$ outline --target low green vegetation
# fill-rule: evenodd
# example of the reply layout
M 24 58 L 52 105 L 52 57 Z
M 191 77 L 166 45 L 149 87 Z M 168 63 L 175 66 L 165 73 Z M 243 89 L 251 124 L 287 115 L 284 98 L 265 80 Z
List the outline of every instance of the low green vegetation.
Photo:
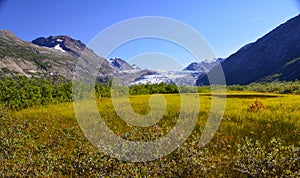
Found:
M 299 81 L 293 82 L 258 84 L 253 84 L 246 86 L 229 86 L 227 95 L 225 112 L 220 126 L 210 143 L 202 147 L 199 142 L 200 138 L 210 112 L 212 95 L 208 86 L 198 87 L 178 87 L 174 85 L 166 84 L 130 86 L 129 91 L 129 97 L 130 105 L 137 114 L 145 115 L 151 112 L 149 101 L 151 94 L 163 93 L 167 106 L 166 111 L 160 121 L 152 126 L 141 128 L 127 124 L 116 112 L 111 98 L 110 85 L 95 84 L 95 97 L 99 112 L 106 125 L 116 134 L 125 139 L 133 141 L 137 140 L 148 141 L 157 139 L 165 135 L 174 127 L 180 114 L 181 98 L 179 93 L 192 93 L 187 95 L 193 101 L 198 96 L 200 97 L 200 110 L 197 123 L 191 135 L 180 147 L 170 154 L 153 161 L 135 163 L 120 161 L 99 151 L 90 143 L 82 132 L 74 114 L 72 102 L 72 82 L 57 78 L 48 80 L 21 78 L 4 78 L 0 80 L 0 176 L 8 177 L 29 176 L 63 177 L 78 176 L 94 176 L 101 177 L 105 176 L 126 177 L 201 177 L 205 176 L 212 177 L 266 177 L 270 176 L 287 177 L 299 177 L 300 173 L 300 121 L 300 95 L 294 95 L 299 93 Z M 115 102 L 125 103 L 126 99 L 122 97 Z M 223 94 L 219 94 L 215 97 L 223 97 Z M 193 106 L 193 102 L 188 103 Z
M 157 160 L 137 163 L 126 162 L 110 157 L 99 151 L 87 140 L 80 128 L 74 115 L 72 103 L 66 102 L 41 106 L 36 106 L 20 110 L 12 110 L 1 106 L 0 113 L 0 175 L 5 177 L 16 176 L 47 176 L 51 177 L 90 176 L 143 177 L 179 177 L 183 176 L 192 177 L 214 176 L 245 177 L 283 176 L 294 177 L 299 176 L 300 138 L 300 125 L 299 120 L 300 112 L 300 96 L 294 95 L 287 95 L 252 93 L 241 92 L 237 93 L 231 92 L 228 96 L 223 120 L 217 132 L 211 141 L 204 147 L 200 146 L 199 141 L 210 110 L 211 98 L 210 94 L 200 94 L 200 111 L 197 124 L 189 138 L 176 150 L 170 154 Z M 97 105 L 102 118 L 114 133 L 128 140 L 154 140 L 169 132 L 179 118 L 180 94 L 165 94 L 167 109 L 162 119 L 155 125 L 141 129 L 127 124 L 121 120 L 115 111 L 110 98 L 97 98 Z M 150 95 L 130 96 L 131 105 L 137 113 L 146 114 L 150 111 L 149 104 Z M 195 93 L 189 97 L 199 95 Z
M 72 101 L 72 83 L 68 81 L 58 78 L 51 80 L 42 79 L 38 79 L 22 77 L 15 78 L 5 77 L 6 78 L 1 78 L 0 83 L 0 87 L 1 91 L 0 96 L 0 102 L 4 105 L 9 108 L 14 109 L 26 108 L 34 106 L 43 106 L 51 103 L 70 102 Z
M 51 104 L 61 103 L 66 102 L 71 102 L 73 98 L 72 93 L 72 82 L 63 78 L 56 77 L 49 79 L 41 79 L 22 77 L 14 77 L 16 78 L 9 77 L 5 77 L 0 79 L 0 103 L 5 106 L 11 109 L 19 109 L 31 107 L 36 106 L 43 106 Z M 104 97 L 110 97 L 110 86 L 101 84 L 96 84 L 95 89 L 95 94 L 97 98 Z
M 73 100 L 72 89 L 72 82 L 63 78 L 55 77 L 48 79 L 41 79 L 22 77 L 3 77 L 0 81 L 0 103 L 11 109 L 19 109 L 37 106 L 43 106 L 51 104 L 66 102 L 70 102 Z M 128 92 L 125 87 L 119 87 L 117 91 L 121 91 L 123 95 L 129 93 L 129 95 L 143 95 L 160 93 L 160 94 L 183 93 L 209 93 L 211 90 L 210 86 L 202 86 L 198 87 L 186 86 L 177 86 L 173 84 L 166 84 L 163 83 L 159 84 L 147 84 L 130 86 Z M 227 92 L 256 92 L 265 93 L 288 94 L 300 94 L 300 81 L 293 82 L 277 82 L 261 84 L 255 83 L 246 86 L 236 85 L 227 86 Z M 96 83 L 95 86 L 94 94 L 97 99 L 102 98 L 107 98 L 111 97 L 111 84 L 106 84 Z M 79 96 L 86 96 L 86 93 L 80 93 Z
M 251 91 L 267 93 L 287 94 L 300 94 L 300 81 L 294 81 L 292 82 L 279 82 L 261 83 L 254 83 L 247 85 L 244 86 L 240 85 L 234 85 L 228 86 L 229 91 L 230 90 L 237 91 Z

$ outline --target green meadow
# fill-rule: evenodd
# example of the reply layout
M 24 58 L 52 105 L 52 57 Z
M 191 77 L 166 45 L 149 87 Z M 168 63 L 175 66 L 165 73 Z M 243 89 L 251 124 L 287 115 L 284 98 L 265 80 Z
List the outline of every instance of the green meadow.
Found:
M 34 106 L 22 109 L 10 109 L 1 106 L 0 121 L 0 177 L 21 176 L 62 177 L 79 176 L 88 177 L 92 176 L 105 177 L 214 177 L 269 177 L 299 177 L 300 173 L 300 96 L 295 94 L 278 94 L 238 91 L 232 91 L 227 92 L 225 110 L 221 124 L 211 141 L 203 147 L 199 142 L 210 112 L 213 97 L 223 97 L 225 95 L 213 96 L 209 93 L 198 93 L 188 94 L 188 97 L 199 99 L 200 103 L 197 123 L 188 139 L 174 151 L 166 156 L 148 162 L 125 162 L 109 156 L 100 151 L 87 140 L 78 123 L 74 113 L 72 102 L 53 103 L 42 106 Z M 141 128 L 128 124 L 119 117 L 115 110 L 111 98 L 100 97 L 96 100 L 97 108 L 105 124 L 117 135 L 125 139 L 135 141 L 135 140 L 148 141 L 158 139 L 168 133 L 178 121 L 182 99 L 179 94 L 163 94 L 166 106 L 162 119 L 152 126 Z M 130 105 L 135 113 L 146 115 L 151 112 L 149 101 L 151 95 L 135 95 L 129 97 Z M 126 102 L 122 98 L 114 102 Z M 191 99 L 190 106 L 196 101 Z

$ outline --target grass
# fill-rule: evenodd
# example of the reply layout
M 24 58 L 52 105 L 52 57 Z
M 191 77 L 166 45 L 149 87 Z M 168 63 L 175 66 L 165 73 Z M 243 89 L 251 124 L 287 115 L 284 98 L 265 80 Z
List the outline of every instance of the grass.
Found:
M 230 92 L 227 97 L 224 117 L 217 132 L 211 141 L 204 148 L 199 145 L 201 133 L 206 123 L 210 108 L 212 95 L 206 94 L 200 94 L 200 110 L 197 124 L 189 138 L 177 149 L 170 154 L 153 161 L 136 163 L 121 161 L 106 155 L 98 150 L 86 139 L 79 126 L 75 117 L 72 103 L 64 103 L 41 107 L 36 107 L 15 111 L 9 111 L 2 108 L 0 117 L 0 176 L 8 177 L 13 176 L 46 176 L 53 177 L 86 176 L 147 177 L 183 177 L 198 177 L 203 176 L 214 177 L 228 176 L 232 177 L 249 176 L 299 176 L 300 172 L 299 162 L 300 130 L 300 95 L 287 95 L 235 92 Z M 103 98 L 97 101 L 98 110 L 105 122 L 115 134 L 129 140 L 140 140 L 145 141 L 154 140 L 168 133 L 178 121 L 181 98 L 176 94 L 164 95 L 167 105 L 165 114 L 159 122 L 153 126 L 142 128 L 131 126 L 119 118 L 113 107 L 111 99 Z M 151 111 L 148 101 L 150 97 L 149 95 L 130 96 L 130 103 L 136 113 L 147 114 Z M 259 102 L 259 107 L 252 110 L 256 102 Z M 123 103 L 124 99 L 120 99 L 115 102 Z M 192 94 L 188 97 L 196 98 L 196 94 Z

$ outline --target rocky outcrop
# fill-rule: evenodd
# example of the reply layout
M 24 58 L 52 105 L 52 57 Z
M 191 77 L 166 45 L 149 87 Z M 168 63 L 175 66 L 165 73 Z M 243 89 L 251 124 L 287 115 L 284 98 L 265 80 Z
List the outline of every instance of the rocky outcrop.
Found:
M 61 51 L 65 51 L 70 53 L 71 54 L 76 57 L 79 57 L 81 53 L 86 47 L 86 45 L 79 40 L 77 40 L 73 39 L 68 36 L 64 35 L 60 35 L 62 36 L 49 36 L 48 38 L 40 37 L 32 41 L 32 43 L 41 46 L 43 46 L 51 48 L 61 49 Z

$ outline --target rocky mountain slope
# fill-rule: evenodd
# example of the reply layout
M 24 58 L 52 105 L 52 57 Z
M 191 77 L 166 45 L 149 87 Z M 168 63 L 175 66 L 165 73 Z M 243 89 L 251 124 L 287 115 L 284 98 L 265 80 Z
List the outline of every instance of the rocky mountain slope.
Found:
M 22 76 L 42 78 L 47 77 L 59 76 L 70 80 L 73 76 L 76 64 L 81 53 L 84 50 L 85 57 L 88 65 L 89 63 L 96 62 L 101 63 L 101 69 L 97 75 L 101 78 L 106 78 L 112 74 L 112 68 L 106 60 L 98 56 L 81 42 L 73 39 L 67 36 L 51 36 L 47 38 L 39 38 L 33 41 L 32 43 L 21 40 L 10 31 L 0 30 L 0 76 Z
M 245 46 L 225 60 L 222 64 L 227 84 L 248 84 L 254 82 L 284 81 L 300 80 L 300 14 L 276 28 L 272 31 L 256 41 L 255 43 L 251 43 Z M 206 74 L 197 79 L 197 85 L 205 85 L 209 84 Z M 216 69 L 213 68 L 209 73 L 215 73 Z
M 125 61 L 119 58 L 113 58 L 108 60 L 113 68 L 116 70 L 122 70 L 120 71 L 130 70 L 141 69 L 135 65 L 133 66 L 129 64 Z
M 199 62 L 194 62 L 187 66 L 184 70 L 185 71 L 193 71 L 206 72 L 210 70 L 212 68 L 219 63 L 221 63 L 226 59 L 220 58 L 216 58 L 218 59 L 207 60 Z

